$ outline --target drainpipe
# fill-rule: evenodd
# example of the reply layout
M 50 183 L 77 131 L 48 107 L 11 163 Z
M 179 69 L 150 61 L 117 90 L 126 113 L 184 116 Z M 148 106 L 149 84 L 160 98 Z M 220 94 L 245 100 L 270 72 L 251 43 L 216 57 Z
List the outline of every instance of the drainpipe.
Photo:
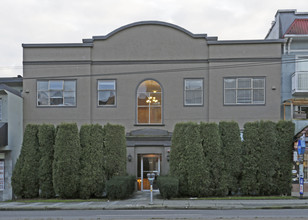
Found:
M 291 114 L 291 120 L 293 120 L 293 102 L 291 102 L 291 112 L 290 110 Z
M 287 43 L 289 40 L 289 38 L 286 38 L 288 39 L 284 42 L 283 47 L 283 54 L 286 54 L 287 50 Z
M 288 45 L 288 54 L 290 54 L 290 52 L 291 48 L 290 50 L 292 39 L 293 41 L 293 38 L 289 38 Z

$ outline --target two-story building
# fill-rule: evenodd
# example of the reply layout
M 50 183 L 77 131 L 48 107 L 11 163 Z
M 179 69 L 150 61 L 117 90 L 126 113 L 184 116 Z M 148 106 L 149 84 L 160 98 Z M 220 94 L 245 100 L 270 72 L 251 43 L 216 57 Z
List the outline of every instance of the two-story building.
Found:
M 0 78 L 0 201 L 12 199 L 12 194 L 11 179 L 14 166 L 19 155 L 22 143 L 23 135 L 23 100 L 21 95 L 22 87 L 22 77 L 14 77 L 12 78 Z
M 266 39 L 284 39 L 285 41 L 282 52 L 282 67 L 281 80 L 282 84 L 281 89 L 281 116 L 286 120 L 293 120 L 296 126 L 296 133 L 298 132 L 308 125 L 308 12 L 301 13 L 294 10 L 278 10 L 271 28 L 267 34 Z
M 291 120 L 295 123 L 294 164 L 294 182 L 298 181 L 297 175 L 299 172 L 297 153 L 297 140 L 304 134 L 308 136 L 306 133 L 308 129 L 308 12 L 298 12 L 295 10 L 278 10 L 275 16 L 275 20 L 272 24 L 272 26 L 265 39 L 284 39 L 285 43 L 283 44 L 282 53 L 281 92 L 281 117 L 285 120 Z M 303 171 L 305 182 L 308 183 L 308 154 L 306 150 L 304 157 L 304 166 Z M 299 189 L 298 184 L 294 184 L 292 195 L 299 195 Z M 305 192 L 308 192 L 308 187 L 305 183 Z
M 82 43 L 44 44 L 23 44 L 23 57 L 24 73 L 23 77 L 24 99 L 24 126 L 30 123 L 51 123 L 56 125 L 62 122 L 77 122 L 78 125 L 96 123 L 104 125 L 108 122 L 125 126 L 127 134 L 127 169 L 129 174 L 135 175 L 142 181 L 148 172 L 155 172 L 159 174 L 167 174 L 169 169 L 169 156 L 172 132 L 176 123 L 183 121 L 208 122 L 237 121 L 241 128 L 247 121 L 266 120 L 278 121 L 280 117 L 281 65 L 281 49 L 284 39 L 261 40 L 220 41 L 215 37 L 210 37 L 205 34 L 194 34 L 183 28 L 169 23 L 154 21 L 143 21 L 123 26 L 105 36 L 95 36 L 90 39 L 84 39 Z M 146 189 L 146 185 L 141 185 L 141 190 Z

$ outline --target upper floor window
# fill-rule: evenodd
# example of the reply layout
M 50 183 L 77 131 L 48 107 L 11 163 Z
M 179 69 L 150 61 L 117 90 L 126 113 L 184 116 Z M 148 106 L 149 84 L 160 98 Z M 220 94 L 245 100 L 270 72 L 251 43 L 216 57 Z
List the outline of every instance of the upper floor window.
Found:
M 198 106 L 203 105 L 203 79 L 185 79 L 184 82 L 184 105 L 187 106 Z
M 2 119 L 2 99 L 0 97 L 0 122 Z
M 229 104 L 245 104 L 243 105 L 250 104 L 265 104 L 265 78 L 263 77 L 261 78 L 225 78 L 224 81 L 224 104 L 228 105 Z
M 37 81 L 37 105 L 40 106 L 76 106 L 76 80 L 39 80 L 41 81 Z
M 140 124 L 161 124 L 162 122 L 162 91 L 161 87 L 159 83 L 153 80 L 147 80 L 142 82 L 139 86 L 137 90 L 137 123 Z
M 116 104 L 116 80 L 98 80 L 98 105 L 101 106 L 115 106 Z
M 299 72 L 308 72 L 308 57 L 306 56 L 300 56 L 298 57 L 297 58 L 296 71 Z

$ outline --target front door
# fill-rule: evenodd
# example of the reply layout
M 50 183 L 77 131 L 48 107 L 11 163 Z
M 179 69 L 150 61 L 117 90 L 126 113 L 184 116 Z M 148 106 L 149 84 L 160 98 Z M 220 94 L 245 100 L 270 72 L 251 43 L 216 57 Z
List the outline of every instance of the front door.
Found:
M 141 175 L 140 176 L 138 175 L 140 178 L 140 189 L 141 191 L 146 190 L 150 190 L 150 185 L 147 176 L 148 173 L 155 173 L 156 176 L 154 181 L 153 188 L 154 190 L 158 190 L 157 183 L 157 176 L 161 175 L 160 174 L 160 170 L 161 156 L 160 154 L 146 154 L 144 155 L 138 155 L 138 164 L 140 164 L 140 171 L 137 173 Z

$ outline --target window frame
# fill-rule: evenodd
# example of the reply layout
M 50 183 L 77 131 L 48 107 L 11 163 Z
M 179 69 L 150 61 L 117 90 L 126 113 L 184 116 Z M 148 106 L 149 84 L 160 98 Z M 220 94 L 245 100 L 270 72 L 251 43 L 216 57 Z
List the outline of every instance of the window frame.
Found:
M 200 107 L 204 106 L 204 78 L 184 78 L 183 83 L 183 101 L 184 107 Z M 186 91 L 199 91 L 197 90 L 186 90 L 186 81 L 188 81 L 189 80 L 201 80 L 202 82 L 202 89 L 200 90 L 201 92 L 202 97 L 201 98 L 201 103 L 194 104 L 190 104 L 186 103 Z
M 308 72 L 308 67 L 307 70 L 302 70 L 304 71 L 298 70 L 300 69 L 299 66 L 300 62 L 297 61 L 303 60 L 307 60 L 308 62 L 308 55 L 296 55 L 296 59 L 295 72 Z
M 148 78 L 141 81 L 136 88 L 135 95 L 136 101 L 135 106 L 136 110 L 135 119 L 135 125 L 138 126 L 164 126 L 163 121 L 164 121 L 163 112 L 164 100 L 163 96 L 164 92 L 162 85 L 156 79 Z M 158 123 L 150 123 L 151 115 L 149 115 L 149 123 L 139 123 L 138 118 L 139 114 L 138 113 L 139 108 L 138 101 L 138 90 L 142 83 L 146 82 L 147 81 L 154 81 L 159 85 L 161 90 L 160 94 L 161 98 L 160 105 L 160 116 L 161 114 L 160 122 Z M 149 104 L 149 108 L 150 110 L 150 106 Z M 143 107 L 142 105 L 141 107 Z
M 97 82 L 97 107 L 117 107 L 117 80 L 115 79 L 98 79 Z M 102 91 L 114 91 L 115 95 L 115 100 L 114 104 L 110 105 L 100 105 L 99 102 L 99 92 Z M 101 81 L 114 81 L 114 90 L 104 89 L 106 90 L 100 90 L 99 87 L 99 82 Z
M 40 108 L 73 108 L 77 107 L 77 80 L 75 79 L 44 79 L 42 80 L 37 80 L 36 83 L 36 106 Z M 51 105 L 50 102 L 51 98 L 50 91 L 57 91 L 55 90 L 50 89 L 50 82 L 53 81 L 62 81 L 63 83 L 62 90 L 58 90 L 63 92 L 62 93 L 63 104 L 57 105 Z M 39 98 L 38 100 L 38 95 L 40 91 L 47 91 L 48 95 L 48 104 L 46 105 L 40 105 L 38 104 Z M 74 105 L 65 105 L 64 102 L 65 99 L 64 92 L 74 92 L 74 96 L 75 100 Z M 74 82 L 74 91 L 65 91 L 64 88 L 65 82 L 69 82 L 68 81 Z M 38 86 L 39 82 L 43 82 L 44 81 L 48 82 L 48 89 L 46 90 L 39 90 Z
M 261 106 L 266 104 L 266 78 L 265 76 L 251 77 L 239 76 L 241 77 L 224 77 L 223 80 L 223 100 L 224 106 Z M 235 102 L 233 103 L 226 103 L 226 87 L 225 80 L 227 80 L 228 79 L 235 79 L 235 88 L 227 88 L 227 90 L 235 90 Z M 244 103 L 238 102 L 238 91 L 240 90 L 250 90 L 251 95 L 251 102 L 249 103 Z M 256 103 L 254 100 L 254 90 L 261 90 L 261 88 L 264 92 L 263 97 L 263 102 L 261 103 Z M 239 88 L 238 85 L 238 80 L 240 79 L 250 79 L 251 81 L 250 85 L 251 84 L 250 88 Z M 264 82 L 264 86 L 263 88 L 255 87 L 253 86 L 255 78 L 256 79 L 262 79 Z

